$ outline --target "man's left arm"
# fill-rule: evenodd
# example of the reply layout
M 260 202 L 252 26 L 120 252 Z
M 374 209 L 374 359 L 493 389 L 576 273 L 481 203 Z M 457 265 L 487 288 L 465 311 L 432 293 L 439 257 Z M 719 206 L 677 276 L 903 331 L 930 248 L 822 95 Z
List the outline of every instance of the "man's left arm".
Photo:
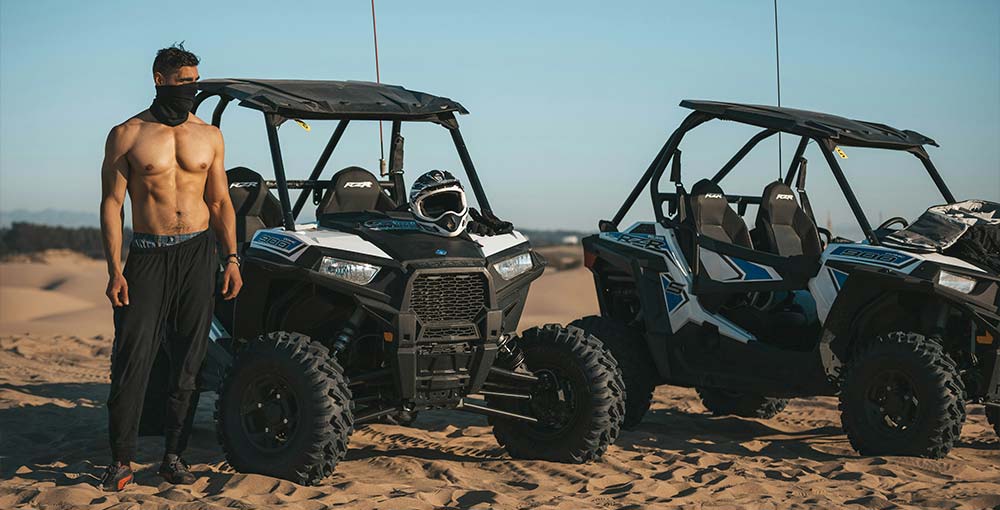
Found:
M 242 282 L 238 261 L 229 255 L 237 253 L 235 230 L 235 215 L 229 194 L 227 177 L 225 172 L 224 159 L 224 142 L 220 131 L 213 127 L 215 157 L 211 166 L 208 171 L 205 192 L 205 199 L 210 215 L 209 224 L 215 233 L 223 251 L 225 267 L 224 271 L 222 292 L 224 299 L 229 300 L 235 298 L 242 286 Z

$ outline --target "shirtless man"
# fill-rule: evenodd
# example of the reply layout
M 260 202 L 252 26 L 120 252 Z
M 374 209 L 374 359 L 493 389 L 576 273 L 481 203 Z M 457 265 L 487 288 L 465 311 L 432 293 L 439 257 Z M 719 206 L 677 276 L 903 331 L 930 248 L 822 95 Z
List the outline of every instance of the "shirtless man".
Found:
M 223 160 L 224 146 L 220 131 L 190 113 L 198 81 L 198 57 L 179 46 L 159 50 L 152 66 L 157 95 L 151 107 L 113 128 L 108 136 L 102 170 L 101 224 L 109 277 L 107 295 L 114 308 L 115 334 L 108 405 L 110 441 L 113 458 L 101 482 L 105 490 L 121 491 L 132 479 L 131 462 L 135 458 L 138 427 L 150 370 L 162 341 L 170 364 L 165 424 L 166 451 L 159 473 L 170 483 L 189 484 L 196 480 L 180 456 L 189 437 L 192 413 L 188 413 L 197 374 L 205 355 L 212 316 L 214 290 L 220 258 L 216 254 L 216 238 L 222 249 L 224 269 L 222 293 L 226 300 L 234 298 L 242 286 L 235 240 L 235 215 L 229 196 Z M 130 198 L 134 236 L 124 271 L 121 262 L 123 209 L 126 191 Z

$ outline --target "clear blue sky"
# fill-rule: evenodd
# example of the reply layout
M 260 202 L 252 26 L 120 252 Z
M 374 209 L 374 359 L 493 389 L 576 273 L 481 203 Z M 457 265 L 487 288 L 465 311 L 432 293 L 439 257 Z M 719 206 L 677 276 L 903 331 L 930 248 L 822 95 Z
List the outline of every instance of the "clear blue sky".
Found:
M 496 212 L 524 227 L 594 229 L 597 219 L 610 217 L 657 150 L 687 112 L 676 105 L 684 97 L 772 104 L 775 96 L 771 1 L 611 2 L 413 2 L 377 0 L 382 81 L 457 99 L 473 113 L 459 120 Z M 181 40 L 202 58 L 201 76 L 374 80 L 370 8 L 365 0 L 349 2 L 95 2 L 0 0 L 0 209 L 66 209 L 97 212 L 103 142 L 110 127 L 147 107 L 153 95 L 150 66 L 156 49 Z M 1000 1 L 780 1 L 783 104 L 881 122 L 922 132 L 942 144 L 929 150 L 957 197 L 1000 200 Z M 902 153 L 882 154 L 850 149 L 844 166 L 872 220 L 899 214 L 913 218 L 927 206 L 941 201 L 916 159 Z M 754 131 L 734 124 L 711 125 L 683 145 L 687 183 L 712 174 Z M 260 115 L 231 107 L 222 125 L 227 142 L 227 166 L 245 165 L 271 174 Z M 407 130 L 407 180 L 430 168 L 461 169 L 445 130 L 428 124 Z M 291 122 L 281 129 L 290 176 L 305 177 L 334 125 L 316 122 L 309 134 Z M 776 174 L 776 145 L 762 144 L 724 184 L 726 191 L 755 194 Z M 328 169 L 357 164 L 376 170 L 378 151 L 376 125 L 359 123 L 351 127 Z M 810 187 L 818 217 L 830 212 L 836 225 L 853 225 L 844 201 L 816 152 L 811 153 Z M 649 202 L 641 199 L 635 219 L 649 216 Z M 795 143 L 785 138 L 786 159 Z

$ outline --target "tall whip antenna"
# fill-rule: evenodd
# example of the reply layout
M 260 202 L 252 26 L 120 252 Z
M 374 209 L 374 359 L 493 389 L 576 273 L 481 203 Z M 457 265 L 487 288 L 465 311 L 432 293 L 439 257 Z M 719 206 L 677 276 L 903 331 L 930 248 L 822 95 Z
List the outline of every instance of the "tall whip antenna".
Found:
M 376 83 L 380 84 L 379 58 L 378 53 L 378 46 L 376 22 L 375 0 L 371 0 L 371 10 L 373 30 L 374 52 L 376 76 Z M 384 152 L 383 122 L 379 120 L 378 124 L 379 128 L 380 154 L 379 163 L 380 173 L 383 176 L 388 175 Z
M 774 0 L 774 25 L 775 47 L 776 73 L 777 95 L 777 106 L 781 108 L 780 64 L 779 46 L 778 23 L 778 11 L 777 0 Z M 781 134 L 779 131 L 778 136 L 778 151 L 779 155 L 778 178 L 781 179 L 782 165 L 782 143 Z

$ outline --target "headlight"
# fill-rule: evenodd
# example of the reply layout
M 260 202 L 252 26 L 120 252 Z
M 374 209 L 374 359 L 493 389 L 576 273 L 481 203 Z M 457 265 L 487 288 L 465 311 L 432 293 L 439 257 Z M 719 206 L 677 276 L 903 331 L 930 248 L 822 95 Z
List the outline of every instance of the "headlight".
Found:
M 941 270 L 938 275 L 938 284 L 952 289 L 959 292 L 967 294 L 973 290 L 976 284 L 976 279 L 969 277 L 949 272 L 950 271 Z
M 524 273 L 532 268 L 532 262 L 530 253 L 525 253 L 506 259 L 493 265 L 498 274 L 505 280 L 510 280 Z
M 364 263 L 344 260 L 326 256 L 321 259 L 319 270 L 320 272 L 358 285 L 366 285 L 371 282 L 379 271 L 380 267 Z

